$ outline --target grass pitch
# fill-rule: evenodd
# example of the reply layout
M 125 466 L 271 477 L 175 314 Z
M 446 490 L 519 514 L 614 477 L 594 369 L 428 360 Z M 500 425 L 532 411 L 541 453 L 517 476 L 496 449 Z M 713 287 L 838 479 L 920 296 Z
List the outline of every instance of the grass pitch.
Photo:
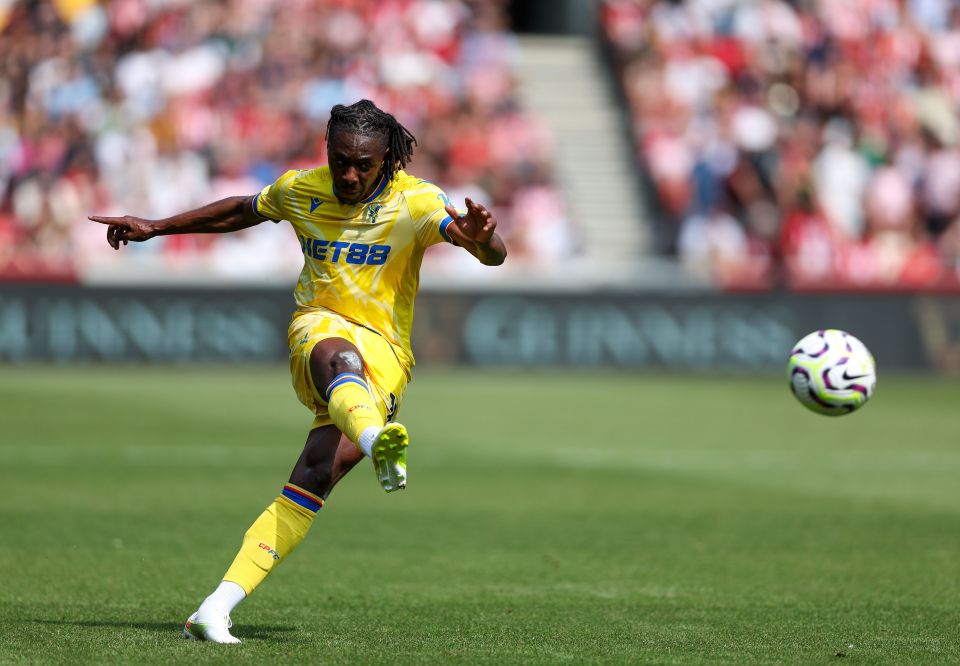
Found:
M 283 368 L 0 368 L 0 662 L 71 662 L 544 663 L 872 663 L 960 663 L 960 386 L 956 382 L 881 376 L 878 394 L 862 412 L 836 420 L 808 413 L 792 400 L 782 378 L 700 378 L 622 374 L 418 372 L 400 415 L 412 433 L 409 488 L 386 496 L 368 467 L 357 469 L 340 484 L 303 545 L 233 616 L 242 646 L 199 644 L 180 639 L 181 623 L 218 581 L 251 521 L 280 490 L 305 438 L 310 415 L 296 402 Z

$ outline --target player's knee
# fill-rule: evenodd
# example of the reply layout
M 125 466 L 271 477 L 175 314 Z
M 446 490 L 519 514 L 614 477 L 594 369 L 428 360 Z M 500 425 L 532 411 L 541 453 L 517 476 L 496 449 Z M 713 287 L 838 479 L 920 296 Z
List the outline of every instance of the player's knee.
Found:
M 329 362 L 329 369 L 334 377 L 343 373 L 349 373 L 361 375 L 363 371 L 363 360 L 358 352 L 353 350 L 340 350 L 330 355 Z
M 343 340 L 322 341 L 316 345 L 310 355 L 310 367 L 317 390 L 324 394 L 331 381 L 340 374 L 349 373 L 362 376 L 364 364 L 363 360 L 355 346 Z

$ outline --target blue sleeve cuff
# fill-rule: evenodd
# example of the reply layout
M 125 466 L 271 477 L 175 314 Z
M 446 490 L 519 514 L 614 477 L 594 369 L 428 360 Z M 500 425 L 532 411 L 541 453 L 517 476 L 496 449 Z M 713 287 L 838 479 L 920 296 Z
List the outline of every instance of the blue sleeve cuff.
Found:
M 455 244 L 448 234 L 447 232 L 447 228 L 452 221 L 452 217 L 448 216 L 440 223 L 439 230 L 441 235 L 447 243 Z
M 279 220 L 267 216 L 260 212 L 258 204 L 260 195 L 262 193 L 257 193 L 254 197 L 252 204 L 254 214 L 263 219 L 268 219 L 274 222 L 279 222 Z

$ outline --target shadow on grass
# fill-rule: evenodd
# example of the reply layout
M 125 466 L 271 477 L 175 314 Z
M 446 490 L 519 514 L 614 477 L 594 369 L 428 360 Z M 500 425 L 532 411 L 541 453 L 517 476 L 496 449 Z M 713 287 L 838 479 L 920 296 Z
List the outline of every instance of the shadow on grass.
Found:
M 179 637 L 183 628 L 183 624 L 174 622 L 115 621 L 95 620 L 71 620 L 35 619 L 34 621 L 41 624 L 66 625 L 93 628 L 118 628 L 137 629 L 162 634 L 174 634 Z M 287 626 L 267 625 L 268 626 L 234 627 L 230 632 L 240 639 L 279 640 L 286 642 L 294 639 L 277 635 L 294 631 L 294 627 Z

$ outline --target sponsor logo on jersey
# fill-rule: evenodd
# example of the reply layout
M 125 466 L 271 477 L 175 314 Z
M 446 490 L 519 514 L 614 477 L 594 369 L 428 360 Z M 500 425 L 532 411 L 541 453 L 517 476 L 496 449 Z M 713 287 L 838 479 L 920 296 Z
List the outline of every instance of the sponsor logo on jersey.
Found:
M 300 236 L 302 250 L 305 256 L 321 261 L 327 261 L 333 263 L 343 263 L 357 265 L 384 265 L 392 247 L 388 245 L 370 244 L 341 241 L 331 241 Z

